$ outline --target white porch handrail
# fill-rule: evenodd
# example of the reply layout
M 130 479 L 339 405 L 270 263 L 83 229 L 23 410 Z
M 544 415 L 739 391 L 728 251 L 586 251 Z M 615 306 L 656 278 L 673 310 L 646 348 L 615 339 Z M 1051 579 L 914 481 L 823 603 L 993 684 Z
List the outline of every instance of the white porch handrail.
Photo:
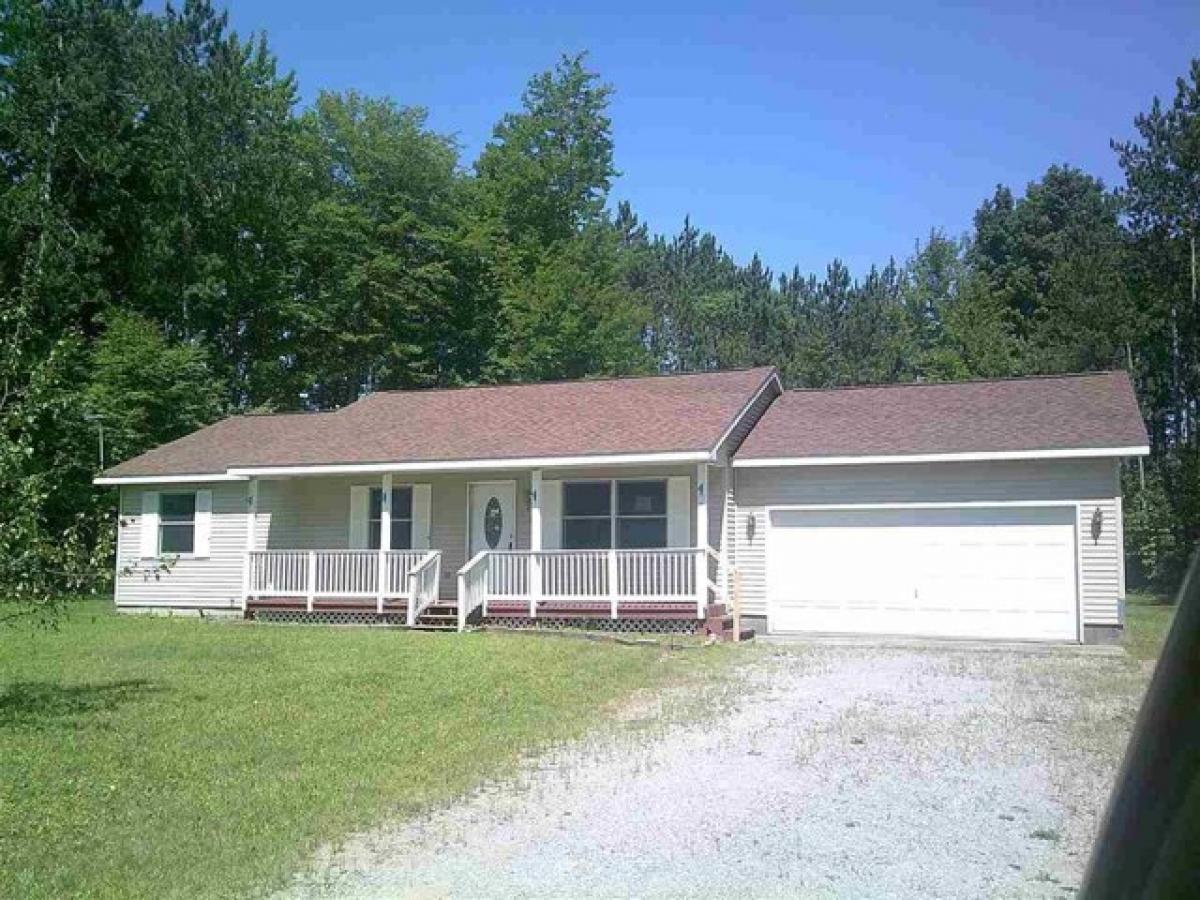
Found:
M 495 598 L 529 603 L 530 617 L 536 616 L 540 605 L 606 602 L 611 618 L 618 618 L 620 603 L 688 602 L 697 604 L 697 616 L 703 616 L 710 590 L 717 590 L 706 576 L 709 547 L 606 550 L 507 550 L 485 551 L 468 565 L 475 565 L 480 556 L 486 558 L 486 575 L 477 577 L 476 584 L 484 589 L 484 596 L 475 606 Z
M 489 569 L 489 551 L 480 551 L 457 572 L 458 593 L 457 624 L 459 632 L 465 631 L 467 619 L 476 608 L 483 607 L 486 616 L 486 591 Z
M 247 576 L 245 585 L 248 597 L 306 598 L 310 607 L 314 598 L 372 598 L 381 604 L 384 598 L 409 598 L 410 584 L 409 573 L 439 551 L 379 550 L 288 550 L 253 550 L 246 553 Z
M 416 624 L 416 620 L 438 597 L 441 567 L 441 551 L 434 550 L 428 552 L 420 563 L 409 572 L 408 577 L 409 582 L 407 618 L 407 623 L 410 627 Z
M 709 564 L 708 570 L 707 587 L 712 591 L 715 603 L 726 603 L 726 589 L 721 554 L 710 545 L 706 545 L 705 548 Z

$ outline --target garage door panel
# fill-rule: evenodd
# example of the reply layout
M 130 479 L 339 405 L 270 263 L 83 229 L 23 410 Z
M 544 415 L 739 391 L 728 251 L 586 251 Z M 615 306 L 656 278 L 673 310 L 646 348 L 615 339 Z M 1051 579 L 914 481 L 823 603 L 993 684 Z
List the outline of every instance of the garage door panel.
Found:
M 1072 640 L 1077 637 L 1074 514 L 1073 507 L 972 508 L 920 509 L 782 510 L 771 512 L 767 551 L 768 591 L 772 630 L 991 638 Z

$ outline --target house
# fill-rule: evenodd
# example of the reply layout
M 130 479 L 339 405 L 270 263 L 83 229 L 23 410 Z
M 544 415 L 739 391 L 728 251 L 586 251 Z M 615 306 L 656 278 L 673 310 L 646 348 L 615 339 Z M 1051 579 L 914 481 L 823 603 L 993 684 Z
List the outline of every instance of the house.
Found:
M 731 602 L 760 631 L 873 634 L 1058 641 L 1104 640 L 1120 634 L 1124 588 L 1119 460 L 1149 452 L 1131 382 L 1124 373 L 785 392 L 774 368 L 696 374 L 374 393 L 332 413 L 235 416 L 120 464 L 96 480 L 120 489 L 115 603 L 120 609 L 204 610 L 277 621 L 309 620 L 466 626 L 470 622 L 692 631 Z

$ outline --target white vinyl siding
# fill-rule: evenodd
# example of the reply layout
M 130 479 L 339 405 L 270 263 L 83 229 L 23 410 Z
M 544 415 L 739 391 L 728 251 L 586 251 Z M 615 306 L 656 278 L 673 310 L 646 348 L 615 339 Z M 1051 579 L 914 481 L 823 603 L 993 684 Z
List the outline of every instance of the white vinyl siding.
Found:
M 1121 606 L 1124 596 L 1122 551 L 1119 530 L 1120 503 L 1118 498 L 1082 501 L 1079 506 L 1078 537 L 1081 561 L 1081 587 L 1083 622 L 1088 625 L 1121 625 Z M 1092 537 L 1092 518 L 1098 508 L 1102 513 L 1099 538 Z
M 154 606 L 188 608 L 231 608 L 239 606 L 245 545 L 247 483 L 242 482 L 209 485 L 171 484 L 160 489 L 126 486 L 120 490 L 117 544 L 117 585 L 115 593 L 122 607 Z M 196 539 L 194 553 L 181 555 L 166 571 L 158 571 L 157 534 L 158 494 L 192 491 L 197 493 Z M 149 555 L 143 556 L 143 526 L 147 514 L 154 522 L 154 545 Z M 207 517 L 207 556 L 203 555 L 205 538 L 202 532 Z
M 1025 502 L 1058 501 L 1079 503 L 1078 541 L 1081 562 L 1080 583 L 1083 625 L 1120 625 L 1120 609 L 1124 591 L 1121 575 L 1119 505 L 1119 484 L 1116 461 L 1110 459 L 980 462 L 734 469 L 735 510 L 731 550 L 740 574 L 743 614 L 766 616 L 766 511 L 767 506 L 841 504 Z M 1093 544 L 1090 529 L 1091 514 L 1099 506 L 1104 516 L 1100 539 Z M 753 539 L 748 532 L 749 518 L 756 518 Z

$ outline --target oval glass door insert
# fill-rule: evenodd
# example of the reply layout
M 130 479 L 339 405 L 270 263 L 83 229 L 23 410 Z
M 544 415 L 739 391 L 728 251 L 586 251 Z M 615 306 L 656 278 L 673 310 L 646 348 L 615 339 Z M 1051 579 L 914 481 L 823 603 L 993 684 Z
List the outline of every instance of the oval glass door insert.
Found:
M 499 545 L 503 526 L 503 514 L 501 504 L 497 497 L 492 496 L 487 502 L 484 514 L 484 537 L 489 548 L 494 549 Z

